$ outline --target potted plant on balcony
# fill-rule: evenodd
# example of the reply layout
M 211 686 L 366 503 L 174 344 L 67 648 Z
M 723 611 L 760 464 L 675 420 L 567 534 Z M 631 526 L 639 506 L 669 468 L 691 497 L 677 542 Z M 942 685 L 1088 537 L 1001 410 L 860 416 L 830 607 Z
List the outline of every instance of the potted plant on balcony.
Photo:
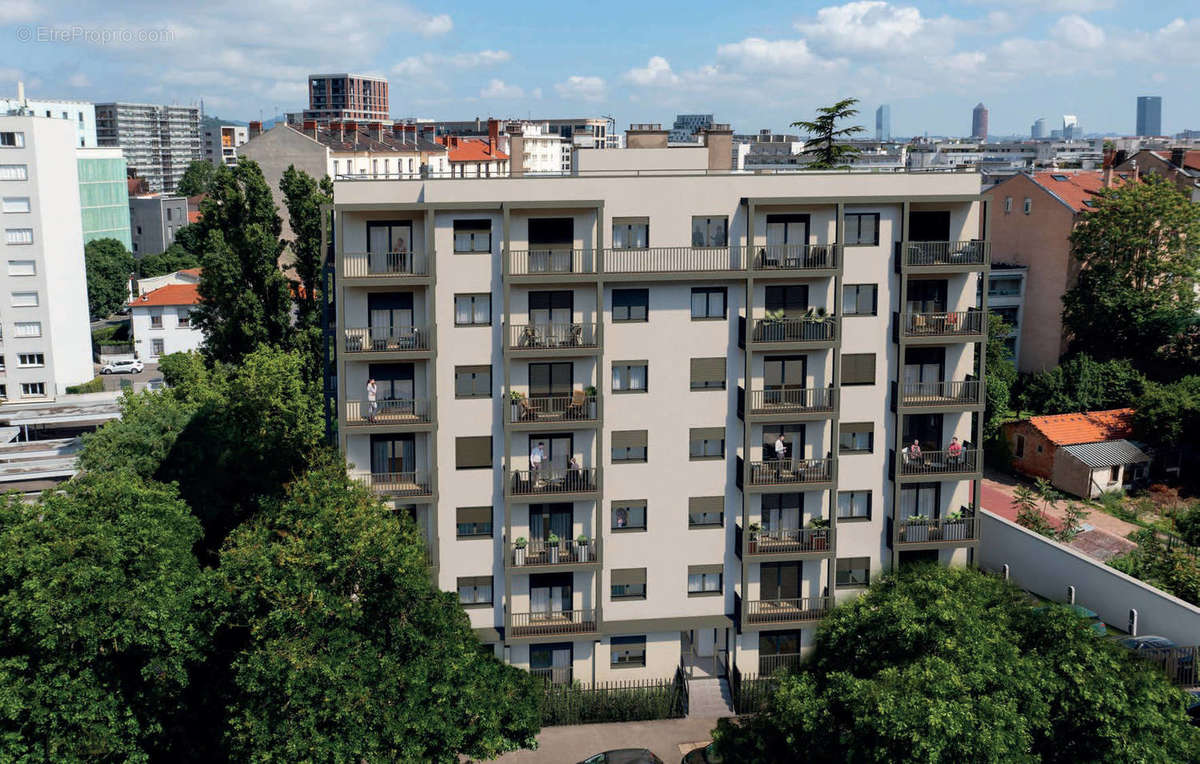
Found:
M 592 557 L 589 550 L 590 538 L 585 534 L 579 534 L 575 540 L 577 553 L 579 561 L 591 561 Z
M 766 310 L 763 318 L 759 324 L 759 341 L 780 341 L 784 339 L 785 325 L 783 309 Z
M 814 551 L 825 551 L 828 547 L 828 532 L 818 532 L 810 535 L 811 541 L 811 546 Z M 809 521 L 808 528 L 820 531 L 829 527 L 829 521 L 824 518 L 813 518 Z
M 514 542 L 514 565 L 519 567 L 524 565 L 526 560 L 526 555 L 527 539 L 524 537 L 518 537 Z
M 967 523 L 963 511 L 960 509 L 949 514 L 945 519 L 942 525 L 942 534 L 944 539 L 949 540 L 963 540 L 967 538 Z
M 748 524 L 747 531 L 749 535 L 749 550 L 751 554 L 757 552 L 758 543 L 758 539 L 761 532 L 761 525 L 756 522 Z
M 560 538 L 555 532 L 550 532 L 546 540 L 547 544 L 548 559 L 550 564 L 557 564 L 559 560 L 559 552 Z
M 906 527 L 902 529 L 904 533 L 903 540 L 909 542 L 923 542 L 929 540 L 929 518 L 922 514 L 916 514 L 909 517 L 907 521 Z

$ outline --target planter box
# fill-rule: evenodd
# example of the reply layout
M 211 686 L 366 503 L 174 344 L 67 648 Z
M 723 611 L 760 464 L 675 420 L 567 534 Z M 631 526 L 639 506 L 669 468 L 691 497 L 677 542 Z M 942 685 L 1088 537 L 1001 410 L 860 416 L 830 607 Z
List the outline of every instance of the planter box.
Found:
M 522 547 L 514 549 L 514 566 L 523 566 L 526 562 L 526 549 Z
M 948 540 L 965 540 L 967 537 L 967 528 L 968 522 L 963 519 L 948 521 L 943 525 L 943 537 Z
M 915 543 L 924 542 L 929 540 L 929 525 L 924 521 L 919 523 L 908 523 L 903 526 L 903 541 L 911 543 Z

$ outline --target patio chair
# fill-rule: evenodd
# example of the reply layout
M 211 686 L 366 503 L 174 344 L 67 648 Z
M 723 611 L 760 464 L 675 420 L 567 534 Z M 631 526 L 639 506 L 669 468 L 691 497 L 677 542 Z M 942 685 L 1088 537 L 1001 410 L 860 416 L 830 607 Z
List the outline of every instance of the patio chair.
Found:
M 538 419 L 538 410 L 531 400 L 527 396 L 519 399 L 520 413 L 520 421 L 532 421 Z
M 586 418 L 584 408 L 587 402 L 585 394 L 583 390 L 574 390 L 572 396 L 572 398 L 567 407 L 566 414 L 566 419 L 581 419 Z
M 538 344 L 538 334 L 536 328 L 531 325 L 526 325 L 523 330 L 519 345 L 523 347 L 536 347 Z
M 569 344 L 572 346 L 578 347 L 583 345 L 583 327 L 577 324 L 571 325 L 571 334 Z

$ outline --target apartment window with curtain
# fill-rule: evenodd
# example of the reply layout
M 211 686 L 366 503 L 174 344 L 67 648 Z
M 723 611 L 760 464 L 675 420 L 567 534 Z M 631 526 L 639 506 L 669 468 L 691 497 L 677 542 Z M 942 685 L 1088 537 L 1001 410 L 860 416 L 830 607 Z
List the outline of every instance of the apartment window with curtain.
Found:
M 457 220 L 453 221 L 454 231 L 454 253 L 487 253 L 491 251 L 491 220 Z
M 870 580 L 870 557 L 859 557 L 857 558 L 839 558 L 836 563 L 836 576 L 835 587 L 840 588 L 853 588 L 868 587 Z
M 161 309 L 152 309 L 150 313 L 150 328 L 155 329 L 159 329 L 163 328 L 163 315 Z
M 455 398 L 492 398 L 491 369 L 490 365 L 481 365 L 479 366 L 455 366 Z
M 644 667 L 646 663 L 646 636 L 613 636 L 610 640 L 610 665 L 615 668 L 628 667 Z
M 461 294 L 455 295 L 455 325 L 460 327 L 469 326 L 491 326 L 491 294 L 483 294 Z
M 646 462 L 648 458 L 648 451 L 647 442 L 649 433 L 645 430 L 633 430 L 629 431 L 614 431 L 611 436 L 612 461 L 616 463 L 623 462 Z
M 648 322 L 648 289 L 613 289 L 613 298 L 612 318 L 613 322 Z
M 848 454 L 871 453 L 873 448 L 874 423 L 868 422 L 864 423 L 841 423 L 839 433 L 839 454 Z
M 29 213 L 31 209 L 30 197 L 4 197 L 2 201 L 2 207 L 0 207 L 4 213 Z
M 694 391 L 699 390 L 726 390 L 726 357 L 714 357 L 712 358 L 690 358 L 690 389 Z
M 725 287 L 699 287 L 691 289 L 691 320 L 704 320 L 725 319 L 727 308 L 727 291 Z
M 614 361 L 612 368 L 612 392 L 617 393 L 644 393 L 648 391 L 648 362 L 644 360 L 637 361 Z
M 5 228 L 5 240 L 8 245 L 29 245 L 33 244 L 33 228 Z
M 611 531 L 646 531 L 646 512 L 647 502 L 643 500 L 623 500 L 612 502 L 611 511 Z
M 845 244 L 849 246 L 871 246 L 879 244 L 879 227 L 880 213 L 848 213 L 844 215 L 845 227 Z
M 9 132 L 0 132 L 0 148 L 22 148 L 25 144 L 24 136 L 23 132 Z
M 688 597 L 717 596 L 722 595 L 723 571 L 723 565 L 715 564 L 711 565 L 688 565 L 687 591 Z
M 21 164 L 0 164 L 0 180 L 23 181 L 28 179 L 27 165 Z
M 648 247 L 648 234 L 649 226 L 648 219 L 618 219 L 613 220 L 612 239 L 614 249 L 639 249 Z
M 456 507 L 456 531 L 457 539 L 491 537 L 493 533 L 493 508 L 489 506 L 480 506 L 476 507 Z
M 11 305 L 14 307 L 37 307 L 39 303 L 39 296 L 37 291 L 21 291 L 11 293 Z
M 871 516 L 871 492 L 867 490 L 850 490 L 848 491 L 839 491 L 837 499 L 838 520 L 869 520 Z
M 30 322 L 14 322 L 14 333 L 15 337 L 30 338 L 42 336 L 42 330 L 41 323 L 36 321 Z
M 720 460 L 724 459 L 725 443 L 725 427 L 703 427 L 701 428 L 689 428 L 689 459 L 693 461 L 700 460 Z
M 843 288 L 843 314 L 850 316 L 873 316 L 877 314 L 877 284 L 845 284 Z
M 493 581 L 491 577 L 483 576 L 481 577 L 458 577 L 457 582 L 460 604 L 465 607 L 485 607 L 493 604 Z
M 712 527 L 723 527 L 724 511 L 724 496 L 711 496 L 709 497 L 689 497 L 689 528 Z
M 724 216 L 692 216 L 692 247 L 722 247 L 728 245 L 728 219 Z
M 646 596 L 646 568 L 633 568 L 631 569 L 615 569 L 611 571 L 611 600 L 644 600 Z

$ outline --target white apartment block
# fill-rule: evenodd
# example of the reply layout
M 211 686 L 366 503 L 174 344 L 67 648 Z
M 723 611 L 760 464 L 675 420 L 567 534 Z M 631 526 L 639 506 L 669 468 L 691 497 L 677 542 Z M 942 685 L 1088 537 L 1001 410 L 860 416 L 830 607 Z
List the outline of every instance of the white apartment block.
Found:
M 561 177 L 339 181 L 335 193 L 338 435 L 350 472 L 413 516 L 425 533 L 439 586 L 458 593 L 477 633 L 504 659 L 560 682 L 670 677 L 682 661 L 719 674 L 728 663 L 755 674 L 798 659 L 833 603 L 856 597 L 879 572 L 909 561 L 969 564 L 978 542 L 982 385 L 988 261 L 977 174 L 967 172 L 742 174 L 729 171 L 729 138 L 705 148 L 588 152 L 621 157 L 626 171 Z
M 76 126 L 76 139 L 74 146 L 82 148 L 94 148 L 98 146 L 96 128 L 95 108 L 92 103 L 84 101 L 53 99 L 30 99 L 25 96 L 23 83 L 18 83 L 18 92 L 16 98 L 0 98 L 0 115 L 9 114 L 68 120 Z
M 218 166 L 222 165 L 231 167 L 237 165 L 237 148 L 248 141 L 248 127 L 239 125 L 219 125 L 204 127 L 202 137 L 204 158 L 211 163 Z
M 78 164 L 76 155 L 77 129 L 72 120 L 26 116 L 0 116 L 0 228 L 4 229 L 0 245 L 0 396 L 10 400 L 50 398 L 92 378 L 91 352 Z
M 138 177 L 145 178 L 152 192 L 173 192 L 190 163 L 203 157 L 199 121 L 199 109 L 195 107 L 126 103 L 103 103 L 95 105 L 97 138 L 100 146 L 121 148 L 129 168 L 133 169 Z

